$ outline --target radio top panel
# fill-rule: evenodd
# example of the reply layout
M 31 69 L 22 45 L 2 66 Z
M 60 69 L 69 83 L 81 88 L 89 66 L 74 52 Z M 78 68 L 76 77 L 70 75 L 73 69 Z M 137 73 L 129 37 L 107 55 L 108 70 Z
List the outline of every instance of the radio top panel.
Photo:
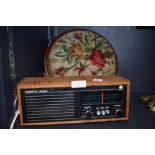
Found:
M 72 84 L 74 83 L 75 88 L 76 86 L 80 88 L 80 87 L 95 86 L 101 86 L 118 85 L 124 85 L 122 84 L 129 85 L 130 83 L 131 82 L 127 79 L 118 75 L 112 75 L 110 76 L 82 76 L 76 77 L 78 76 L 66 77 L 56 77 L 50 78 L 52 77 L 47 78 L 41 77 L 31 77 L 25 78 L 18 83 L 17 88 L 17 89 L 28 88 L 45 88 L 43 87 L 50 88 L 62 88 L 67 87 L 74 88 Z

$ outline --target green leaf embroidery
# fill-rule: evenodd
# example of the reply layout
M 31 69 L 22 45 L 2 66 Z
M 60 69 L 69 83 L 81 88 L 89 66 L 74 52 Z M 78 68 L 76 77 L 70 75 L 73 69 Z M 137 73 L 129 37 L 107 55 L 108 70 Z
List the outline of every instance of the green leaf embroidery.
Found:
M 83 67 L 83 65 L 80 61 L 80 67 Z
M 102 43 L 103 48 L 107 48 L 105 49 L 109 48 L 110 48 L 110 47 L 109 43 L 105 42 Z
M 66 73 L 74 67 L 76 66 L 74 65 L 68 68 L 65 68 L 64 72 L 65 70 L 65 74 Z
M 86 34 L 85 37 L 85 43 L 88 44 L 88 39 Z
M 68 63 L 71 64 L 72 63 L 72 59 L 69 54 L 68 56 L 67 54 L 67 58 L 66 58 Z
M 64 63 L 66 60 L 66 56 L 64 59 L 60 59 L 61 63 Z
M 110 73 L 112 69 L 110 67 L 108 68 L 107 69 L 102 71 L 102 72 L 105 76 L 106 73 L 106 75 L 110 75 Z
M 97 72 L 97 74 L 101 72 L 102 70 L 102 68 L 98 68 L 96 72 Z
M 76 57 L 74 60 L 74 64 L 77 65 L 79 64 L 78 59 Z
M 85 55 L 84 58 L 86 60 L 88 60 L 90 57 L 90 55 Z
M 111 63 L 113 65 L 116 63 L 112 60 Z
M 84 62 L 84 67 L 88 67 L 89 65 L 88 66 L 87 61 Z
M 54 59 L 49 59 L 48 63 L 49 61 L 49 63 L 58 62 L 60 60 L 56 59 L 52 58 Z
M 90 52 L 91 48 L 87 46 L 86 45 L 84 53 L 85 52 L 87 53 Z
M 50 59 L 49 58 L 49 63 L 59 62 L 57 61 L 65 62 L 66 60 L 66 56 L 65 58 L 57 59 L 54 58 Z
M 96 44 L 96 48 L 98 49 L 102 48 L 103 44 L 103 42 L 99 40 Z
M 58 57 L 65 57 L 66 55 L 67 54 L 61 51 L 57 52 L 55 55 Z
M 65 53 L 69 53 L 67 46 L 63 44 L 63 49 Z
M 107 58 L 111 58 L 113 55 L 113 53 L 109 51 L 108 51 L 104 52 L 104 53 Z

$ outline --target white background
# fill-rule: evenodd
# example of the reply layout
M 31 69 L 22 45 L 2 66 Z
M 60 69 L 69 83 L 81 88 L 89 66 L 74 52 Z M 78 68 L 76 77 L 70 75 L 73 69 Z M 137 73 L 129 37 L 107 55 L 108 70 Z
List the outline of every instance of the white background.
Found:
M 62 26 L 66 25 L 67 26 L 71 25 L 80 26 L 84 25 L 95 26 L 110 26 L 115 25 L 113 26 L 119 25 L 124 26 L 124 25 L 128 26 L 132 26 L 137 25 L 137 26 L 146 25 L 154 25 L 154 0 L 54 0 L 56 1 L 50 0 L 0 0 L 0 23 L 3 25 L 40 25 L 57 26 L 62 25 Z
M 85 130 L 78 129 L 70 130 L 61 129 L 57 130 L 52 129 L 32 130 L 24 130 L 6 130 L 0 131 L 0 150 L 1 154 L 26 155 L 66 155 L 134 155 L 138 154 L 142 155 L 144 154 L 151 155 L 154 151 L 154 143 L 155 137 L 154 130 L 109 130 L 101 129 L 91 130 L 93 129 Z

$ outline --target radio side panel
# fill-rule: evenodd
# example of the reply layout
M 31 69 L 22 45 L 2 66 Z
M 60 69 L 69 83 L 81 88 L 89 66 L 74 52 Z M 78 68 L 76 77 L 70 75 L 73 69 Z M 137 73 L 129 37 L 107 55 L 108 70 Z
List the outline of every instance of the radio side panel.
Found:
M 128 118 L 129 117 L 129 113 L 130 99 L 130 80 L 127 84 L 127 89 L 126 102 L 126 117 Z
M 18 108 L 20 115 L 20 124 L 23 125 L 24 125 L 23 122 L 23 114 L 22 107 L 21 94 L 20 90 L 21 92 L 21 90 L 18 84 L 17 87 L 17 92 L 18 104 Z

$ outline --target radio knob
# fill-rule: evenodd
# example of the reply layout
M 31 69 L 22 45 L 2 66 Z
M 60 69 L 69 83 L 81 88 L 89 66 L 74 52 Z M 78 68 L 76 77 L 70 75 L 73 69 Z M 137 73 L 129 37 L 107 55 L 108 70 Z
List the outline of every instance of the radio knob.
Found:
M 84 118 L 91 119 L 93 115 L 91 111 L 86 111 L 84 115 L 86 117 Z
M 123 114 L 123 110 L 119 108 L 120 109 L 116 109 L 115 112 L 115 114 L 117 117 L 121 117 Z

